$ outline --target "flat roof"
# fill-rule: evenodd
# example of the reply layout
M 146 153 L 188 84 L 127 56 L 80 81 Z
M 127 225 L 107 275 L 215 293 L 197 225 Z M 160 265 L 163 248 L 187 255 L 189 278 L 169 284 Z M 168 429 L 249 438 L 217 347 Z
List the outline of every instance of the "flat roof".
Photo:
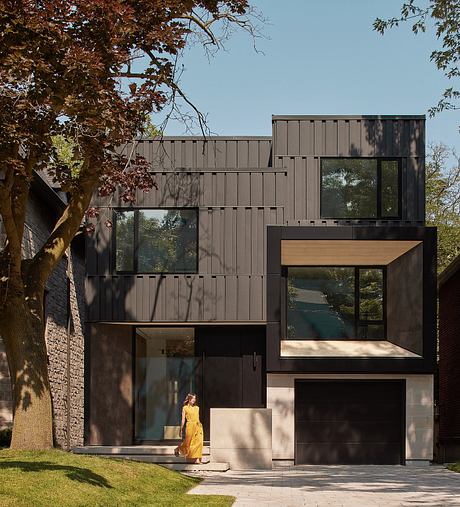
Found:
M 323 120 L 344 119 L 411 119 L 425 120 L 427 115 L 421 114 L 423 115 L 272 115 L 272 121 L 285 120 L 318 120 L 325 119 Z

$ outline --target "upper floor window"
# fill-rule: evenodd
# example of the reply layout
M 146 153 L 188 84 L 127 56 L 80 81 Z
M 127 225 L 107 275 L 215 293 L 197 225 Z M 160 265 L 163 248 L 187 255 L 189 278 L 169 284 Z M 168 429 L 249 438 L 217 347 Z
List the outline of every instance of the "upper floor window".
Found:
M 398 160 L 394 159 L 360 158 L 321 158 L 321 218 L 362 219 L 383 219 L 400 218 L 400 164 Z
M 370 340 L 375 339 L 385 339 L 384 302 L 384 267 L 355 267 L 305 266 L 305 267 L 287 267 L 287 339 L 321 339 L 325 340 L 350 339 Z
M 153 273 L 192 273 L 197 272 L 198 223 L 198 211 L 194 209 L 140 209 L 136 210 L 115 210 L 115 271 L 120 272 Z

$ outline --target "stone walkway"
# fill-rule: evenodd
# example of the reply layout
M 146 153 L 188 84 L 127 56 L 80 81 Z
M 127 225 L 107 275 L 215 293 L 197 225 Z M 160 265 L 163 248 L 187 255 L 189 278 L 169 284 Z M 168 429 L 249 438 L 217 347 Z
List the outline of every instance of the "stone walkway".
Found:
M 314 466 L 282 467 L 276 468 L 272 471 L 231 471 L 221 474 L 205 475 L 205 480 L 198 486 L 191 490 L 190 494 L 223 494 L 237 497 L 234 507 L 260 506 L 265 507 L 330 507 L 394 507 L 399 506 L 410 507 L 460 507 L 460 474 L 448 470 L 441 466 L 420 467 L 386 466 L 377 466 Z

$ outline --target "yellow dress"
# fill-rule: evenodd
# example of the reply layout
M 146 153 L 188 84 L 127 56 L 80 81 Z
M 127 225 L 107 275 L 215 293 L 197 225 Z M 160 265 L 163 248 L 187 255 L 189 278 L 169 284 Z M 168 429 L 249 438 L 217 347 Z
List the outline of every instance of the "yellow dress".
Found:
M 186 422 L 186 428 L 185 437 L 178 448 L 180 454 L 190 459 L 202 459 L 203 439 L 203 428 L 199 418 L 199 407 L 195 405 L 196 406 L 185 405 L 184 407 Z

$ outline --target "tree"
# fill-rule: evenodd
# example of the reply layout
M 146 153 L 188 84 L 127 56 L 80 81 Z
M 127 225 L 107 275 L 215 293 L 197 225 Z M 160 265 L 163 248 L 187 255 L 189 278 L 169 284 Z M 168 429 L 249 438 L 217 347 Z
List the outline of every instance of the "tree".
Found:
M 95 189 L 106 196 L 118 188 L 123 201 L 132 202 L 137 188 L 147 191 L 154 185 L 145 160 L 133 155 L 134 149 L 124 156 L 118 148 L 151 128 L 146 122 L 150 115 L 167 106 L 176 112 L 180 99 L 197 114 L 200 127 L 204 129 L 203 117 L 178 86 L 178 58 L 185 47 L 194 42 L 218 49 L 234 26 L 256 35 L 248 0 L 0 0 L 0 125 L 0 214 L 7 239 L 0 252 L 0 334 L 4 340 L 12 383 L 14 415 L 11 447 L 35 449 L 52 447 L 52 410 L 42 315 L 45 283 L 79 229 Z M 29 190 L 34 171 L 46 171 L 68 195 L 68 203 L 52 232 L 35 256 L 30 259 L 23 258 L 21 248 Z
M 447 164 L 450 157 L 454 153 L 442 144 L 430 145 L 426 168 L 426 219 L 427 225 L 436 226 L 438 230 L 438 272 L 440 272 L 452 262 L 456 256 L 460 254 L 460 161 L 457 157 L 457 165 L 449 168 Z
M 459 65 L 460 59 L 460 0 L 431 0 L 423 7 L 416 5 L 415 0 L 409 0 L 401 6 L 401 16 L 384 20 L 378 17 L 374 22 L 373 26 L 375 30 L 383 35 L 388 29 L 399 26 L 400 23 L 407 22 L 412 23 L 412 31 L 416 34 L 420 32 L 424 32 L 434 24 L 435 35 L 441 42 L 441 48 L 432 51 L 430 58 L 435 64 L 438 69 L 444 73 L 446 77 L 454 83 L 458 80 L 460 73 Z M 453 86 L 444 91 L 438 104 L 429 109 L 430 116 L 434 116 L 435 114 L 444 110 L 455 110 L 460 108 L 458 101 L 460 97 L 460 91 Z

